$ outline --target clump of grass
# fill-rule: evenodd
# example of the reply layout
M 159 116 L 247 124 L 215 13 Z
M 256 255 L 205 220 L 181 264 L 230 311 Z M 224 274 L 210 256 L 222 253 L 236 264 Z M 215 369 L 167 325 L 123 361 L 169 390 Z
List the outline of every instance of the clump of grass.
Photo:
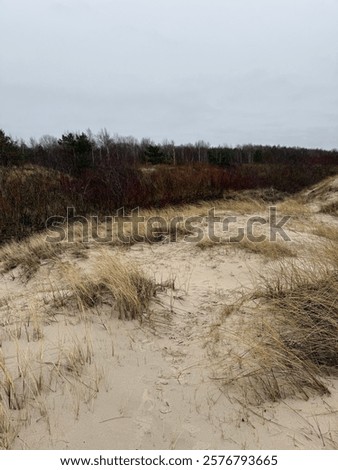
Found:
M 0 249 L 0 260 L 2 263 L 2 272 L 8 272 L 17 267 L 20 267 L 21 273 L 26 279 L 30 279 L 40 267 L 42 261 L 47 260 L 55 260 L 62 254 L 67 251 L 71 252 L 74 251 L 75 255 L 79 257 L 79 252 L 81 252 L 87 247 L 80 242 L 68 243 L 65 242 L 53 243 L 48 242 L 46 238 L 46 234 L 38 234 L 19 242 L 12 242 L 5 245 Z
M 17 388 L 15 385 L 13 377 L 11 373 L 8 369 L 6 365 L 3 357 L 0 357 L 0 382 L 1 386 L 0 395 L 0 402 L 7 402 L 9 410 L 10 409 L 18 410 L 22 408 L 22 399 L 21 401 L 19 395 L 17 392 Z
M 241 192 L 231 191 L 224 194 L 224 200 L 222 205 L 222 209 L 227 210 L 241 214 L 248 214 L 260 212 L 266 210 L 268 201 L 264 197 L 264 191 L 261 192 L 257 191 L 243 191 Z
M 47 244 L 41 235 L 38 235 L 21 242 L 12 242 L 2 247 L 0 253 L 0 258 L 2 262 L 2 268 L 3 272 L 7 272 L 19 266 L 21 267 L 23 273 L 27 278 L 37 271 L 37 270 L 40 265 L 41 260 L 49 259 L 53 259 L 60 250 L 60 246 L 58 245 Z
M 15 430 L 12 424 L 7 412 L 1 401 L 0 402 L 0 450 L 5 450 L 10 449 L 11 445 L 15 438 L 16 434 Z
M 321 205 L 320 210 L 322 213 L 331 215 L 336 216 L 338 216 L 338 202 L 336 201 L 332 201 Z
M 71 298 L 75 298 L 80 309 L 84 307 L 91 307 L 103 302 L 108 303 L 115 307 L 119 313 L 119 318 L 124 319 L 134 319 L 141 316 L 144 311 L 148 308 L 150 300 L 156 293 L 156 286 L 153 281 L 146 276 L 140 269 L 131 263 L 124 263 L 115 255 L 113 255 L 107 251 L 102 251 L 102 255 L 92 271 L 87 274 L 79 274 L 78 270 L 73 267 L 68 266 L 64 274 L 64 278 L 71 293 Z
M 291 197 L 286 199 L 282 202 L 277 205 L 277 209 L 279 213 L 296 217 L 306 217 L 311 214 L 311 210 L 309 205 L 305 204 L 304 199 L 300 196 Z
M 276 260 L 280 258 L 289 257 L 296 257 L 296 252 L 292 248 L 288 246 L 286 242 L 265 240 L 261 242 L 254 242 L 244 238 L 242 241 L 228 244 L 237 248 L 242 249 L 251 253 L 258 254 L 263 256 L 271 260 Z
M 332 226 L 325 224 L 323 224 L 319 225 L 319 224 L 312 229 L 312 233 L 317 236 L 322 237 L 335 242 L 338 242 L 338 227 Z
M 301 271 L 296 265 L 292 265 L 288 269 L 280 272 L 278 277 L 264 278 L 264 290 L 260 294 L 261 298 L 268 301 L 270 313 L 274 315 L 275 321 L 279 323 L 279 331 L 284 345 L 296 355 L 301 361 L 310 361 L 317 366 L 338 368 L 338 270 L 331 270 L 323 271 L 319 277 L 313 270 L 309 275 Z
M 338 373 L 338 269 L 337 256 L 328 263 L 327 258 L 338 246 L 333 244 L 328 246 L 320 261 L 313 260 L 302 265 L 298 262 L 289 263 L 281 262 L 277 270 L 261 276 L 259 285 L 243 300 L 237 306 L 239 311 L 245 311 L 247 315 L 239 330 L 235 332 L 236 342 L 236 350 L 228 351 L 218 377 L 225 384 L 237 384 L 242 388 L 248 401 L 257 402 L 283 399 L 290 396 L 296 396 L 308 399 L 311 394 L 316 393 L 322 394 L 328 393 L 327 376 Z M 225 322 L 227 316 L 222 316 Z M 227 360 L 232 361 L 226 365 Z
M 244 250 L 248 252 L 256 254 L 261 255 L 270 260 L 275 260 L 286 257 L 296 257 L 297 255 L 295 251 L 290 247 L 288 246 L 286 242 L 276 241 L 272 242 L 272 241 L 265 240 L 261 242 L 255 242 L 251 241 L 246 238 L 238 242 L 232 242 L 225 239 L 221 239 L 218 241 L 214 241 L 208 238 L 209 237 L 204 237 L 202 240 L 196 243 L 196 246 L 202 250 L 204 250 L 218 246 L 224 246 L 231 247 Z
M 69 350 L 62 351 L 63 356 L 63 360 L 61 364 L 64 369 L 73 376 L 80 377 L 84 368 L 86 364 L 91 362 L 91 354 L 89 354 L 81 344 L 78 343 L 73 345 Z
M 204 237 L 203 239 L 196 243 L 196 247 L 200 248 L 202 250 L 206 250 L 214 247 L 224 243 L 217 243 L 213 241 L 209 238 L 208 237 Z

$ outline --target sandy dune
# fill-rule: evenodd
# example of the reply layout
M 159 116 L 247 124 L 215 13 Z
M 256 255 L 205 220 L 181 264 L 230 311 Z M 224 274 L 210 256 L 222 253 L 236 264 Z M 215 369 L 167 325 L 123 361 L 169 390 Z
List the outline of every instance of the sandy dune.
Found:
M 28 281 L 21 277 L 19 266 L 5 273 L 0 280 L 1 355 L 8 403 L 1 405 L 2 426 L 0 432 L 2 446 L 17 449 L 328 449 L 338 448 L 338 380 L 326 379 L 331 395 L 311 396 L 307 401 L 291 397 L 280 401 L 250 404 L 235 386 L 227 389 L 214 377 L 220 357 L 212 357 L 212 343 L 217 336 L 225 305 L 254 284 L 258 273 L 264 273 L 273 262 L 262 255 L 220 244 L 205 249 L 180 239 L 176 243 L 136 244 L 127 248 L 115 246 L 91 246 L 84 258 L 65 253 L 58 259 L 44 260 L 36 273 Z M 117 254 L 124 263 L 135 263 L 158 284 L 166 282 L 163 289 L 159 288 L 142 320 L 122 321 L 110 302 L 79 310 L 69 298 L 69 293 L 62 281 L 62 265 L 75 265 L 80 273 L 90 272 L 108 252 Z M 304 232 L 295 229 L 290 221 L 290 247 L 300 256 L 303 251 L 319 242 L 321 237 L 309 233 L 308 227 L 324 219 L 332 227 L 338 227 L 335 216 L 310 213 Z M 234 313 L 227 324 L 235 326 L 240 314 Z M 242 214 L 237 223 L 241 225 L 246 216 Z M 236 341 L 230 334 L 229 341 Z

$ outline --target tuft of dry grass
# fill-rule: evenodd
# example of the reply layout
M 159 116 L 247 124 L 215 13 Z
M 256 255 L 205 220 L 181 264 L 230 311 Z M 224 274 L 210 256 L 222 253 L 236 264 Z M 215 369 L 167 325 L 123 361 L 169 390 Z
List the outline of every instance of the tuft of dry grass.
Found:
M 265 196 L 264 190 L 260 191 L 229 191 L 224 194 L 224 201 L 222 205 L 222 209 L 238 213 L 239 214 L 253 214 L 257 212 L 263 212 L 267 207 L 269 202 L 271 203 L 274 201 Z
M 274 242 L 266 240 L 261 242 L 256 242 L 250 241 L 246 238 L 239 242 L 230 242 L 226 240 L 221 240 L 218 242 L 213 241 L 206 237 L 197 243 L 196 242 L 196 246 L 203 250 L 204 250 L 218 246 L 224 246 L 231 247 L 237 249 L 241 249 L 251 253 L 261 255 L 270 260 L 275 260 L 286 257 L 296 257 L 297 255 L 295 251 L 290 247 L 288 246 L 286 242 L 279 241 Z
M 72 250 L 77 257 L 87 246 L 79 242 L 69 243 L 51 243 L 46 240 L 46 234 L 38 234 L 19 242 L 12 242 L 5 245 L 0 249 L 0 260 L 2 263 L 2 273 L 7 272 L 20 266 L 21 273 L 26 279 L 30 279 L 37 271 L 41 265 L 41 262 L 45 260 L 55 260 L 66 251 L 72 252 Z
M 7 411 L 4 406 L 0 400 L 0 450 L 3 449 L 5 450 L 10 449 L 11 445 L 14 440 L 16 436 L 16 432 L 10 419 Z
M 2 271 L 7 272 L 19 266 L 20 266 L 24 275 L 28 278 L 34 273 L 36 272 L 40 265 L 41 260 L 49 259 L 53 259 L 60 250 L 60 246 L 58 244 L 52 245 L 46 243 L 42 235 L 37 235 L 21 242 L 12 242 L 2 247 L 0 251 L 0 258 L 2 262 Z
M 319 224 L 312 228 L 312 233 L 317 236 L 325 238 L 334 242 L 338 242 L 338 227 L 333 226 L 325 224 Z
M 8 409 L 15 410 L 20 410 L 22 407 L 22 397 L 19 396 L 13 377 L 5 362 L 5 359 L 2 357 L 0 357 L 0 380 L 1 388 L 0 392 L 1 402 L 7 402 Z
M 320 210 L 320 212 L 334 216 L 338 216 L 338 204 L 337 200 L 329 202 L 328 202 L 321 205 Z
M 307 399 L 314 393 L 329 393 L 326 376 L 338 373 L 338 265 L 337 244 L 332 243 L 326 246 L 323 252 L 302 264 L 298 260 L 291 263 L 284 260 L 266 274 L 260 276 L 260 281 L 254 290 L 242 298 L 235 307 L 235 311 L 247 313 L 239 327 L 233 333 L 236 345 L 224 352 L 218 365 L 217 378 L 225 385 L 235 384 L 241 388 L 247 400 L 254 403 L 270 400 L 276 401 L 293 395 Z M 228 335 L 225 326 L 228 316 L 223 314 L 221 330 L 224 338 Z M 226 342 L 221 342 L 218 347 L 226 347 Z M 223 353 L 218 348 L 218 356 Z
M 131 263 L 123 263 L 120 258 L 103 249 L 101 255 L 93 270 L 89 273 L 84 273 L 80 274 L 78 270 L 72 266 L 66 265 L 64 272 L 64 279 L 70 292 L 68 300 L 75 299 L 80 310 L 86 307 L 90 307 L 104 302 L 109 304 L 118 310 L 120 319 L 134 319 L 141 316 L 144 311 L 148 308 L 151 298 L 155 296 L 156 292 L 156 286 L 152 280 L 147 277 L 140 269 Z
M 310 361 L 317 366 L 338 368 L 338 270 L 332 270 L 323 271 L 320 276 L 314 271 L 309 274 L 302 272 L 295 264 L 280 273 L 277 277 L 263 278 L 264 290 L 258 293 L 260 297 L 268 302 L 270 314 L 274 316 L 274 321 L 279 324 L 279 333 L 284 346 L 302 361 Z
M 277 209 L 279 213 L 296 217 L 306 217 L 311 214 L 311 210 L 310 206 L 306 204 L 305 200 L 300 196 L 296 196 L 294 197 L 288 198 L 283 201 L 277 205 Z
M 223 245 L 225 244 L 221 241 L 218 243 L 214 241 L 207 237 L 204 237 L 203 239 L 196 243 L 196 247 L 200 248 L 201 250 L 205 250 L 216 247 L 217 246 Z
M 239 196 L 229 199 L 225 199 L 225 200 L 221 207 L 222 209 L 240 214 L 251 214 L 263 212 L 267 208 L 267 204 L 264 200 L 259 198 L 253 200 L 251 197 Z
M 275 260 L 286 257 L 296 257 L 297 255 L 293 249 L 287 245 L 287 242 L 278 241 L 271 241 L 267 240 L 260 242 L 252 242 L 247 239 L 243 239 L 241 242 L 231 243 L 228 245 L 232 245 L 236 248 L 242 249 L 251 253 L 257 254 L 261 255 L 270 260 Z

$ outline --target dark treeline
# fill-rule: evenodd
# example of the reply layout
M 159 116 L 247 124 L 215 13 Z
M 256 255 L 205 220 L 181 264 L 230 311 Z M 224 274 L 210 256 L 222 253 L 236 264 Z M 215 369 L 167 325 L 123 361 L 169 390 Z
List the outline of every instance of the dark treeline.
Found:
M 222 146 L 214 147 L 203 141 L 199 141 L 194 144 L 177 145 L 172 141 L 166 140 L 159 144 L 146 137 L 140 141 L 131 136 L 125 137 L 117 135 L 111 136 L 105 129 L 95 136 L 91 131 L 79 133 L 67 133 L 58 138 L 49 135 L 41 137 L 39 141 L 31 139 L 28 145 L 24 140 L 16 141 L 0 130 L 0 165 L 4 166 L 31 163 L 51 168 L 71 174 L 78 174 L 85 169 L 103 167 L 111 168 L 124 166 L 135 167 L 143 165 L 154 165 L 159 164 L 176 165 L 209 164 L 224 167 L 230 167 L 245 164 L 277 164 L 308 165 L 332 165 L 338 163 L 338 150 L 309 149 L 294 147 L 248 145 L 233 147 Z
M 89 130 L 85 133 L 66 133 L 59 138 L 44 136 L 38 141 L 16 141 L 0 130 L 0 243 L 12 238 L 19 239 L 44 228 L 49 217 L 55 215 L 64 216 L 69 206 L 75 207 L 78 214 L 94 213 L 102 216 L 110 214 L 122 206 L 129 210 L 136 207 L 156 207 L 222 197 L 225 191 L 234 190 L 270 188 L 286 193 L 294 193 L 337 171 L 338 151 L 326 151 L 318 149 L 311 149 L 246 145 L 234 148 L 226 147 L 212 147 L 202 141 L 195 144 L 176 145 L 170 140 L 158 145 L 149 139 L 137 140 L 131 137 L 110 136 L 105 129 L 95 136 Z

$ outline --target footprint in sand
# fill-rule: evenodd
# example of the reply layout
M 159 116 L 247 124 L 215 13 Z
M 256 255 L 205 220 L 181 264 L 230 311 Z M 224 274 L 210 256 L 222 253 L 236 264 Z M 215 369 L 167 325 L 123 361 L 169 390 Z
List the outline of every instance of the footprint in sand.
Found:
M 153 416 L 152 411 L 154 408 L 154 401 L 148 389 L 144 389 L 142 396 L 141 403 L 138 409 L 136 417 L 137 429 L 138 427 L 137 436 L 138 448 L 141 447 L 143 442 L 145 438 L 150 438 L 152 433 L 153 425 Z
M 142 412 L 147 413 L 152 410 L 153 410 L 154 406 L 154 402 L 150 394 L 148 389 L 145 389 L 142 396 L 142 402 L 140 406 L 140 411 L 144 411 Z

